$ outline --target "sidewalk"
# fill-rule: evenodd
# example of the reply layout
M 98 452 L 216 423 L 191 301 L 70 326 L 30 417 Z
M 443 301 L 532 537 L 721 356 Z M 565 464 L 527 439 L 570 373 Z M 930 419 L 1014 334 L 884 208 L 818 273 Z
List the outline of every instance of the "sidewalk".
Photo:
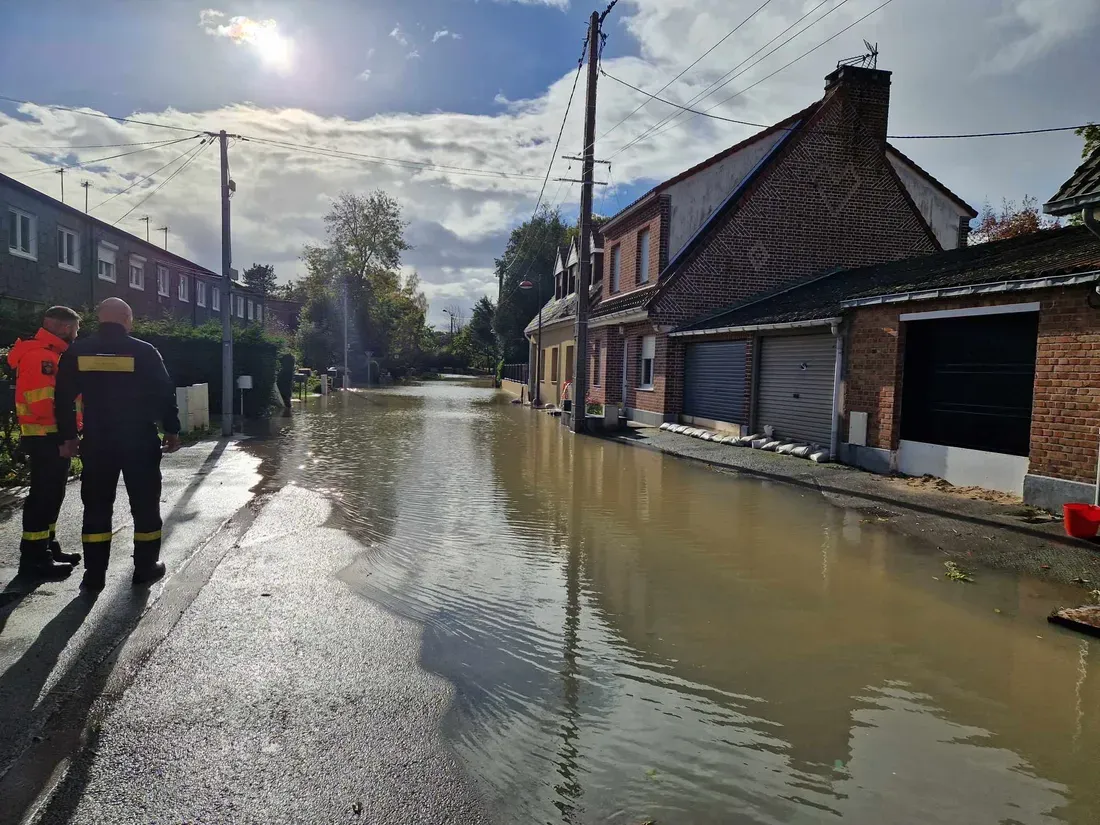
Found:
M 1062 583 L 1089 584 L 1084 589 L 1100 588 L 1100 544 L 1069 538 L 1064 532 L 1061 519 L 1042 522 L 1043 514 L 1022 504 L 972 498 L 898 477 L 881 476 L 839 464 L 817 464 L 806 459 L 711 442 L 650 427 L 631 427 L 628 431 L 603 436 L 618 442 L 706 464 L 718 471 L 775 480 L 814 489 L 835 505 L 854 509 L 928 545 L 930 549 L 964 567 L 977 565 L 1030 574 Z

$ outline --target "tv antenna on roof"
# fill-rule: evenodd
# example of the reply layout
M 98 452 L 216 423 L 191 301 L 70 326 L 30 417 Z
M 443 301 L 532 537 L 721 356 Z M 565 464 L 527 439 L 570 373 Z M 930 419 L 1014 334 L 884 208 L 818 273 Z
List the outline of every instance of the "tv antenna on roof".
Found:
M 858 66 L 873 69 L 877 69 L 877 62 L 879 53 L 878 44 L 872 44 L 865 40 L 864 44 L 867 49 L 867 53 L 838 61 L 837 66 L 838 68 L 845 65 Z

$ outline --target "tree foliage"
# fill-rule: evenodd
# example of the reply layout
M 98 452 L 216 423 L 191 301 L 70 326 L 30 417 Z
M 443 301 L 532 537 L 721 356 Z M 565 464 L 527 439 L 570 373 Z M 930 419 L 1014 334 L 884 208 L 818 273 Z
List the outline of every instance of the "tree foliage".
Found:
M 1060 225 L 1058 221 L 1042 214 L 1036 198 L 1026 195 L 1019 206 L 1012 200 L 1004 200 L 1000 210 L 996 211 L 988 202 L 984 205 L 977 228 L 971 231 L 968 242 L 974 244 L 1007 239 L 1040 231 L 1056 228 Z
M 1100 147 L 1100 124 L 1088 124 L 1075 130 L 1075 134 L 1083 138 L 1082 158 L 1087 157 L 1095 150 Z
M 410 248 L 404 239 L 405 223 L 397 200 L 378 189 L 365 196 L 342 192 L 325 218 L 326 244 L 305 246 L 302 253 L 308 274 L 292 288 L 305 299 L 298 336 L 298 348 L 304 364 L 320 370 L 342 362 L 346 292 L 350 368 L 353 375 L 366 374 L 367 355 L 398 376 L 415 367 L 422 351 L 427 303 L 415 273 L 403 278 L 400 269 L 401 253 Z
M 273 266 L 264 264 L 253 263 L 243 274 L 244 284 L 248 287 L 257 291 L 265 297 L 274 293 L 276 285 L 276 274 Z
M 544 208 L 534 218 L 513 229 L 503 255 L 495 260 L 495 269 L 502 288 L 493 320 L 493 328 L 501 352 L 506 362 L 526 362 L 528 355 L 528 346 L 523 334 L 524 327 L 539 311 L 537 289 L 521 290 L 518 285 L 526 279 L 540 284 L 543 304 L 554 295 L 553 271 L 557 250 L 569 240 L 572 230 L 562 219 L 558 211 Z

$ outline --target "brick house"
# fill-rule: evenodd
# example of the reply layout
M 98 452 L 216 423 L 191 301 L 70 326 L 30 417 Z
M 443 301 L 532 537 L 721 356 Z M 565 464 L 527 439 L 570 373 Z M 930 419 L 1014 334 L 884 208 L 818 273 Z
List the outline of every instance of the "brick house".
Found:
M 530 398 L 537 398 L 544 404 L 561 405 L 566 385 L 572 382 L 574 374 L 575 330 L 577 303 L 576 289 L 579 278 L 579 241 L 575 236 L 569 243 L 559 248 L 555 259 L 554 276 L 554 294 L 523 330 L 530 346 Z M 591 270 L 595 279 L 601 270 L 603 258 L 602 235 L 599 230 L 593 230 L 591 238 Z M 590 301 L 597 301 L 600 294 L 600 286 L 597 281 L 590 289 Z
M 892 260 L 954 248 L 965 242 L 967 227 L 976 212 L 886 141 L 890 88 L 890 72 L 843 65 L 827 76 L 824 96 L 805 109 L 653 188 L 603 225 L 605 257 L 600 304 L 592 312 L 589 335 L 592 373 L 590 400 L 622 406 L 629 418 L 653 424 L 683 416 L 744 427 L 748 417 L 747 391 L 728 392 L 724 389 L 740 380 L 744 384 L 759 354 L 751 335 L 731 333 L 670 338 L 671 330 L 742 300 L 842 268 Z
M 0 301 L 16 302 L 43 308 L 55 303 L 87 308 L 112 295 L 128 301 L 137 317 L 153 319 L 171 317 L 198 325 L 220 316 L 221 297 L 218 288 L 222 281 L 221 275 L 54 199 L 0 173 Z M 247 288 L 234 284 L 231 314 L 237 323 L 263 322 L 263 298 Z
M 1100 408 L 1100 239 L 1085 227 L 1069 227 L 894 262 L 838 272 L 744 303 L 708 320 L 672 332 L 682 338 L 705 329 L 727 329 L 759 335 L 779 332 L 791 342 L 813 340 L 823 330 L 839 339 L 835 364 L 825 363 L 827 403 L 834 455 L 849 463 L 877 471 L 941 477 L 954 484 L 979 486 L 1022 495 L 1026 502 L 1053 509 L 1068 501 L 1092 501 L 1097 463 Z M 759 359 L 747 375 L 757 397 L 749 423 L 755 430 L 771 423 L 782 436 L 799 438 L 806 406 L 814 404 L 814 360 L 806 355 L 799 383 L 776 404 L 760 389 L 768 380 L 766 359 Z

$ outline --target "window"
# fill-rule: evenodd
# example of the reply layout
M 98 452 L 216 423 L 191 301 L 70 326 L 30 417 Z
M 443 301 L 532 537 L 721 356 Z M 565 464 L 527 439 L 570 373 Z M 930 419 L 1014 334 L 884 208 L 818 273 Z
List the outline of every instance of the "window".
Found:
M 158 294 L 166 297 L 170 296 L 170 275 L 168 267 L 163 265 L 157 265 L 157 276 Z
M 243 296 L 236 296 L 237 311 L 236 313 L 239 318 L 244 318 L 245 314 L 245 300 Z
M 649 279 L 650 247 L 650 232 L 648 228 L 639 233 L 638 240 L 639 257 L 637 282 L 640 284 L 647 283 Z
M 206 293 L 207 285 L 205 281 L 196 278 L 195 287 L 195 300 L 197 305 L 204 307 L 206 306 Z
M 144 290 L 144 269 L 145 259 L 138 256 L 130 255 L 129 278 L 129 283 L 130 287 L 135 289 Z
M 98 265 L 98 276 L 100 279 L 112 282 L 116 282 L 116 260 L 117 246 L 106 242 L 100 242 L 97 255 Z
M 263 322 L 263 305 L 257 302 L 255 309 L 255 320 L 259 322 Z
M 545 349 L 543 349 L 540 354 L 538 368 L 538 378 L 539 382 L 545 381 L 546 353 Z
M 254 320 L 254 303 L 252 299 L 247 299 L 247 320 Z
M 578 265 L 573 265 L 569 267 L 568 274 L 568 285 L 566 294 L 571 294 L 576 291 L 577 275 Z
M 611 251 L 610 276 L 610 290 L 612 293 L 620 291 L 620 247 L 616 246 Z
M 57 234 L 58 246 L 58 267 L 79 273 L 79 237 L 75 232 L 58 226 Z
M 178 299 L 182 302 L 189 302 L 189 284 L 188 277 L 182 273 L 179 275 L 178 286 Z
M 211 310 L 220 312 L 221 307 L 220 306 L 220 284 L 214 284 L 211 288 Z
M 34 215 L 15 208 L 9 208 L 8 240 L 10 253 L 17 256 L 37 260 L 36 228 L 37 221 Z
M 593 386 L 599 386 L 601 378 L 601 342 L 595 341 L 593 349 L 592 372 L 591 382 Z
M 559 348 L 557 346 L 551 350 L 551 383 L 558 383 L 559 369 Z
M 652 389 L 653 385 L 655 350 L 655 336 L 649 335 L 641 338 L 641 360 L 640 364 L 641 370 L 641 378 L 640 387 L 646 389 Z

